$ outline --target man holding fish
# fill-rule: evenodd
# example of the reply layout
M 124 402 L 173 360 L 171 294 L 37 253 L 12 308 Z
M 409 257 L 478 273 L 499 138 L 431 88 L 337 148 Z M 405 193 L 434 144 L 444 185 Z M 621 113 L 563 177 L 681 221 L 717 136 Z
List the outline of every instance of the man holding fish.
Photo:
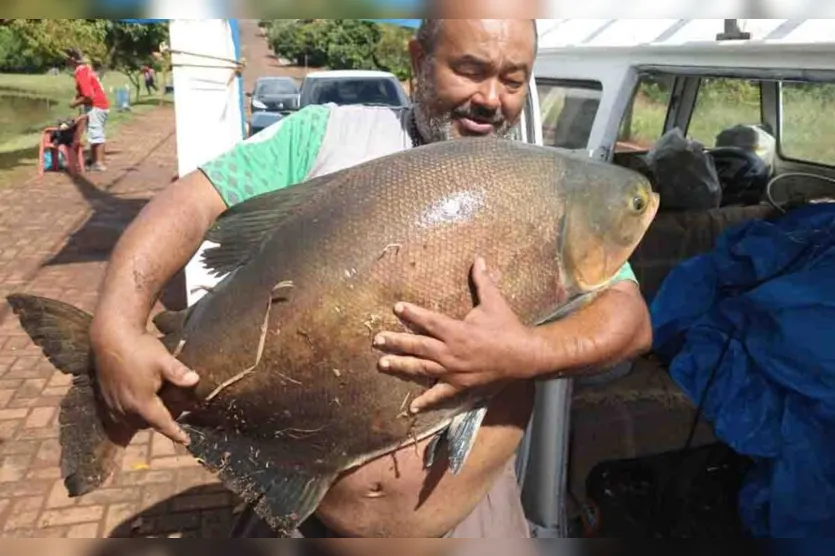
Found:
M 258 195 L 403 149 L 465 137 L 508 137 L 524 108 L 537 47 L 535 20 L 525 19 L 426 19 L 410 47 L 417 83 L 415 106 L 401 113 L 376 107 L 311 106 L 273 126 L 159 193 L 124 233 L 111 258 L 91 332 L 102 394 L 115 415 L 139 418 L 178 443 L 190 442 L 157 395 L 164 382 L 188 389 L 201 378 L 178 361 L 160 341 L 146 331 L 147 318 L 164 285 L 195 253 L 215 219 L 228 208 Z M 476 257 L 471 276 L 479 302 L 462 321 L 409 303 L 398 303 L 391 309 L 415 333 L 381 332 L 373 340 L 380 353 L 379 371 L 408 379 L 436 381 L 435 386 L 410 403 L 411 412 L 420 413 L 458 395 L 479 391 L 496 391 L 466 464 L 458 475 L 425 469 L 423 455 L 433 439 L 426 439 L 345 473 L 331 487 L 314 516 L 299 528 L 298 537 L 493 538 L 525 538 L 529 535 L 513 470 L 513 459 L 532 412 L 535 379 L 576 376 L 623 361 L 648 349 L 652 342 L 648 312 L 628 263 L 612 286 L 584 307 L 564 319 L 538 327 L 524 326 L 502 295 L 488 261 Z

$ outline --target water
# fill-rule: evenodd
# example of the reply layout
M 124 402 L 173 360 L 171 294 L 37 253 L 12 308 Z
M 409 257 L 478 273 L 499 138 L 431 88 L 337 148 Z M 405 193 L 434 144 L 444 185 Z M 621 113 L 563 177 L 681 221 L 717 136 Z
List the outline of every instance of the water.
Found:
M 23 134 L 34 132 L 50 123 L 51 114 L 50 105 L 54 106 L 55 102 L 40 98 L 35 98 L 16 94 L 0 93 L 0 146 L 9 141 Z

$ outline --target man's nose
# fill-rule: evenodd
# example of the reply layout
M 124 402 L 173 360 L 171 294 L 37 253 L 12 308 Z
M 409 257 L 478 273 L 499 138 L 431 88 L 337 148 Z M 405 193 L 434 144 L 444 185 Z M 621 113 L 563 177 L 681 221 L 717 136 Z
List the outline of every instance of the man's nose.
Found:
M 500 85 L 497 79 L 488 79 L 482 83 L 477 95 L 473 99 L 477 104 L 487 110 L 496 111 L 501 107 L 500 89 Z

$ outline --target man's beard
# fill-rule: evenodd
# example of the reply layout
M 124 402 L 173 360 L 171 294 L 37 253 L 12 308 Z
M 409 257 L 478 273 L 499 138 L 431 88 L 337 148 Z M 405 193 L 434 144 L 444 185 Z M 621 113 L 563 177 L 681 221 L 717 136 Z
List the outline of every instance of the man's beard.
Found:
M 466 118 L 481 123 L 490 123 L 493 127 L 493 136 L 505 139 L 510 138 L 512 134 L 512 126 L 504 117 L 500 110 L 490 110 L 480 106 L 474 105 L 469 101 L 457 107 L 450 112 L 440 109 L 441 103 L 438 97 L 431 71 L 431 61 L 427 60 L 422 73 L 418 78 L 414 96 L 414 116 L 418 131 L 426 142 L 431 143 L 448 140 L 455 139 L 454 122 L 459 119 Z

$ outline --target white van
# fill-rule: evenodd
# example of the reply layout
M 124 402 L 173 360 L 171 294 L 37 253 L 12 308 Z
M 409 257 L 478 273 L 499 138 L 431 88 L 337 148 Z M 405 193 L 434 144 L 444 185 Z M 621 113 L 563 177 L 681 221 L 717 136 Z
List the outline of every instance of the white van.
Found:
M 524 140 L 584 153 L 592 158 L 646 172 L 646 156 L 666 133 L 678 127 L 686 138 L 696 140 L 711 150 L 720 134 L 739 125 L 757 125 L 774 140 L 770 146 L 772 173 L 770 192 L 762 202 L 703 210 L 661 212 L 631 262 L 647 299 L 651 299 L 668 272 L 681 261 L 712 248 L 714 239 L 730 224 L 772 215 L 786 204 L 835 194 L 835 179 L 835 41 L 831 20 L 673 20 L 610 20 L 538 20 L 540 47 L 530 99 L 520 131 Z M 535 537 L 570 537 L 569 518 L 583 515 L 587 526 L 600 516 L 582 512 L 588 472 L 601 461 L 640 457 L 684 448 L 693 424 L 696 428 L 690 447 L 714 441 L 709 425 L 694 419 L 695 407 L 651 357 L 644 357 L 623 368 L 609 382 L 579 385 L 563 379 L 540 384 L 535 414 L 517 463 L 525 506 Z

